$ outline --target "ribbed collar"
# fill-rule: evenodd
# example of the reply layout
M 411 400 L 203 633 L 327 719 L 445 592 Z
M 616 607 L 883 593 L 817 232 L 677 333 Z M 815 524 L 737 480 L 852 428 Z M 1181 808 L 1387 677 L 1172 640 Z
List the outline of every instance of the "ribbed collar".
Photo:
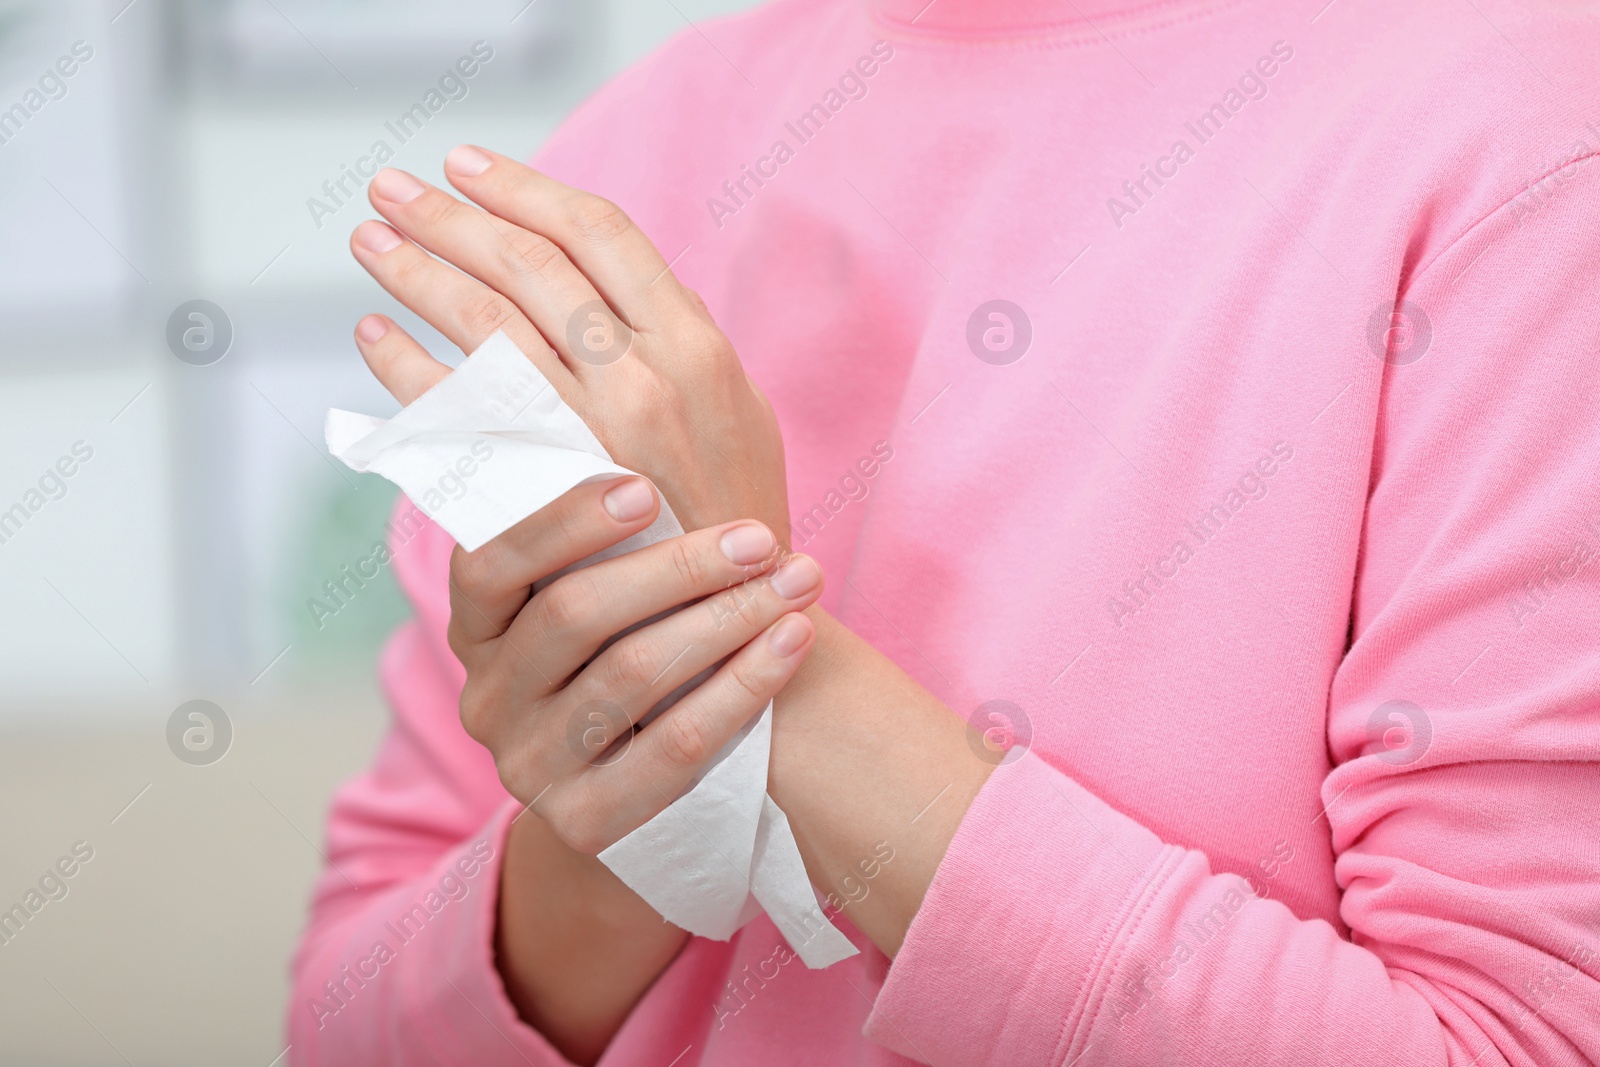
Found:
M 1208 7 L 1220 6 L 1229 0 L 931 0 L 865 0 L 874 18 L 887 27 L 907 33 L 946 37 L 1009 38 L 1087 34 L 1106 34 L 1158 23 Z

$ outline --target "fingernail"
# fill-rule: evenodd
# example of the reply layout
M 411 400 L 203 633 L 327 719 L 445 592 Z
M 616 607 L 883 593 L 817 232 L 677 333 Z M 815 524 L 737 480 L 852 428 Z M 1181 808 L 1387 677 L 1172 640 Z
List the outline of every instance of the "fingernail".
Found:
M 357 336 L 363 343 L 372 344 L 381 339 L 388 331 L 388 326 L 384 319 L 377 315 L 369 315 L 361 319 L 356 329 Z
M 355 233 L 356 242 L 372 253 L 385 253 L 399 246 L 402 242 L 400 235 L 390 226 L 374 220 L 369 220 L 358 227 Z
M 458 145 L 447 154 L 444 163 L 444 168 L 447 172 L 464 177 L 474 177 L 480 175 L 492 165 L 492 159 L 480 150 L 468 145 Z
M 757 563 L 769 558 L 775 547 L 775 542 L 770 532 L 763 526 L 755 524 L 741 524 L 726 531 L 720 539 L 721 552 L 733 563 L 744 565 Z
M 769 636 L 770 646 L 776 655 L 785 658 L 799 651 L 810 637 L 811 625 L 800 614 L 792 614 L 777 622 Z
M 379 171 L 372 181 L 372 187 L 380 198 L 396 203 L 408 203 L 422 194 L 426 188 L 419 180 L 405 172 L 391 168 L 386 168 Z
M 821 580 L 820 568 L 810 557 L 801 555 L 793 557 L 779 568 L 771 578 L 771 586 L 784 599 L 796 599 L 812 591 Z
M 617 522 L 631 522 L 650 512 L 655 499 L 654 489 L 643 479 L 633 478 L 622 482 L 605 493 L 602 499 L 606 510 Z

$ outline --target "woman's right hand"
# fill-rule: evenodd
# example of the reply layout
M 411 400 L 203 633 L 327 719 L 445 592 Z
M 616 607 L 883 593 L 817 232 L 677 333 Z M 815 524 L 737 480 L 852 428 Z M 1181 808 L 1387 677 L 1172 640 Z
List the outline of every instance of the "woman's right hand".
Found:
M 817 600 L 823 581 L 814 561 L 800 556 L 780 561 L 772 534 L 760 523 L 744 520 L 703 529 L 563 575 L 533 593 L 534 584 L 650 525 L 660 508 L 650 482 L 633 477 L 579 486 L 472 553 L 457 548 L 451 560 L 450 645 L 467 670 L 459 711 L 466 731 L 492 752 L 502 783 L 535 814 L 516 817 L 507 836 L 493 953 L 508 993 L 522 1017 L 574 1063 L 592 1064 L 687 938 L 622 883 L 595 855 L 661 811 L 720 748 L 780 690 L 813 647 L 812 623 L 799 611 Z M 634 735 L 633 723 L 685 681 L 722 662 L 713 675 Z M 606 646 L 607 640 L 645 620 L 652 620 Z
M 456 548 L 451 563 L 450 645 L 468 672 L 459 710 L 466 731 L 491 751 L 506 789 L 543 819 L 563 843 L 581 853 L 595 855 L 663 810 L 727 742 L 776 695 L 810 651 L 815 631 L 803 611 L 822 593 L 822 572 L 808 556 L 779 557 L 777 542 L 766 526 L 748 519 L 702 529 L 567 573 L 534 593 L 535 583 L 649 526 L 660 509 L 656 491 L 645 478 L 629 477 L 575 488 L 472 553 Z M 710 677 L 635 734 L 632 727 L 667 694 L 725 659 Z M 608 638 L 637 627 L 607 647 Z

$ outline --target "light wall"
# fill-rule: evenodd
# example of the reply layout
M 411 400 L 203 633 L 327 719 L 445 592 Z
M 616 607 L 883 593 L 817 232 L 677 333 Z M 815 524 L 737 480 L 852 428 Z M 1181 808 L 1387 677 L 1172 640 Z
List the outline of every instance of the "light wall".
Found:
M 395 164 L 438 179 L 440 158 L 455 142 L 474 141 L 525 157 L 604 79 L 688 25 L 749 3 L 678 0 L 462 0 L 456 3 L 298 0 L 191 3 L 169 0 L 0 0 L 0 108 L 18 100 L 80 40 L 90 57 L 0 152 L 0 510 L 28 501 L 28 489 L 80 439 L 94 457 L 0 549 L 0 654 L 0 722 L 57 721 L 59 708 L 117 715 L 122 693 L 213 686 L 262 685 L 358 670 L 402 610 L 391 589 L 322 631 L 309 631 L 306 605 L 343 540 L 361 544 L 392 490 L 348 476 L 319 454 L 322 413 L 330 404 L 381 412 L 393 406 L 362 368 L 348 333 L 364 311 L 397 310 L 348 256 L 348 231 L 371 211 L 359 199 L 315 220 L 307 203 L 380 137 L 395 143 Z M 393 63 L 364 54 L 362 39 L 305 44 L 286 23 L 317 4 L 400 24 L 416 10 L 429 35 Z M 219 365 L 195 368 L 174 360 L 164 338 L 167 314 L 194 297 L 220 304 L 234 325 L 233 348 Z M 478 39 L 497 54 L 415 138 L 401 146 L 385 127 Z M 256 35 L 277 24 L 283 52 L 302 63 L 239 75 L 249 65 L 205 37 L 220 10 L 238 9 L 236 33 Z

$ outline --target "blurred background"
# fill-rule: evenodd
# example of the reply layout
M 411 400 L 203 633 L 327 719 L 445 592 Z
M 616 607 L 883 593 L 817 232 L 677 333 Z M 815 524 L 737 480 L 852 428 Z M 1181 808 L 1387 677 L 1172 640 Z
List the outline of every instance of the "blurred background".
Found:
M 353 169 L 383 141 L 397 165 L 438 183 L 444 152 L 466 140 L 526 158 L 572 108 L 616 72 L 699 21 L 751 5 L 732 0 L 0 0 L 0 1065 L 258 1065 L 282 1063 L 287 964 L 321 857 L 322 813 L 333 787 L 368 761 L 386 717 L 373 677 L 377 649 L 407 611 L 386 569 L 330 616 L 307 605 L 379 538 L 396 490 L 331 461 L 321 441 L 327 406 L 387 415 L 397 407 L 369 378 L 349 336 L 362 313 L 388 311 L 451 363 L 459 354 L 377 289 L 346 252 L 349 230 L 372 213 Z

